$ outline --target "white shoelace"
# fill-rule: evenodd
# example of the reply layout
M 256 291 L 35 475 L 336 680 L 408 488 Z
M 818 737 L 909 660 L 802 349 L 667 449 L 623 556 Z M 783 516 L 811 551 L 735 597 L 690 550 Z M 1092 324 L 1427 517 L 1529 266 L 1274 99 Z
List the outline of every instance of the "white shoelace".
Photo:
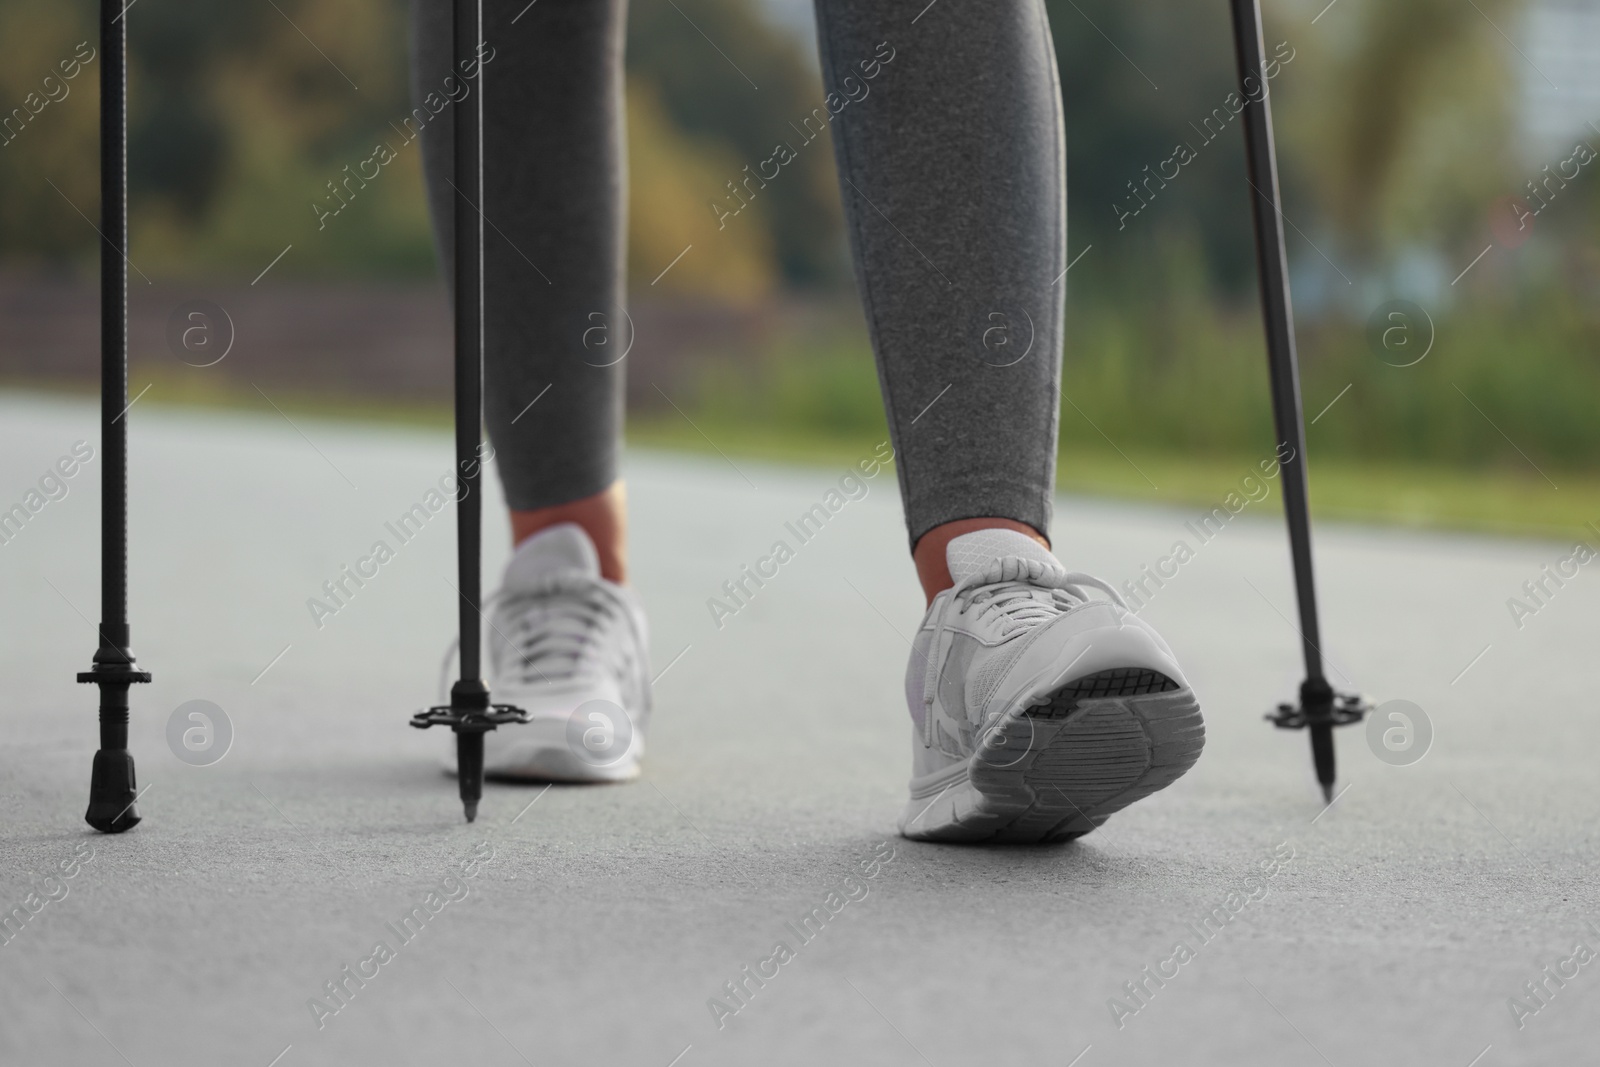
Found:
M 616 587 L 584 576 L 556 573 L 529 589 L 513 591 L 497 590 L 481 604 L 485 612 L 496 602 L 515 619 L 508 633 L 491 623 L 490 643 L 498 638 L 509 644 L 511 656 L 497 682 L 530 685 L 537 682 L 552 683 L 592 677 L 610 667 L 626 676 L 633 670 L 633 649 L 642 645 L 628 603 Z M 603 640 L 603 632 L 619 617 L 632 633 L 632 643 Z M 441 668 L 441 694 L 448 694 L 450 668 L 459 646 L 459 638 L 448 647 Z M 516 610 L 525 605 L 531 610 Z
M 632 658 L 624 642 L 603 640 L 603 635 L 615 618 L 632 619 L 626 601 L 611 584 L 557 573 L 534 589 L 505 595 L 502 604 L 515 620 L 511 633 L 503 636 L 510 642 L 515 659 L 503 667 L 518 684 L 569 680 L 592 675 L 608 667 L 628 670 Z
M 1078 605 L 1092 600 L 1086 589 L 1095 588 L 1105 592 L 1115 604 L 1127 611 L 1126 603 L 1109 583 L 1085 573 L 1067 571 L 1059 565 L 1012 556 L 999 558 L 983 571 L 973 573 L 955 585 L 934 618 L 934 641 L 927 657 L 923 691 L 924 742 L 931 744 L 933 733 L 932 706 L 936 697 L 937 667 L 942 658 L 940 646 L 952 607 L 958 616 L 975 609 L 978 619 L 995 616 L 1004 635 L 1046 623 Z

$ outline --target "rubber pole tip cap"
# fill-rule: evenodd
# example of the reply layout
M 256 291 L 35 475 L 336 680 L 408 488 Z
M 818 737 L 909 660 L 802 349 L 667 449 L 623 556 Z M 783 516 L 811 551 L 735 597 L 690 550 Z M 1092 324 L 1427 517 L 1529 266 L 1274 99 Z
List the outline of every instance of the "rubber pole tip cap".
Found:
M 126 750 L 101 750 L 96 752 L 93 765 L 90 802 L 84 818 L 90 826 L 103 833 L 121 833 L 137 825 L 142 819 L 136 805 L 137 793 L 133 758 Z

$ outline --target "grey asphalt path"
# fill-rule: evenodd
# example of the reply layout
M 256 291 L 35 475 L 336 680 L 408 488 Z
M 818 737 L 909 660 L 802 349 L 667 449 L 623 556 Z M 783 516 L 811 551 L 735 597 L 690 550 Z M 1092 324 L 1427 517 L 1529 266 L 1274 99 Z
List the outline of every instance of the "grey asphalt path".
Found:
M 986 849 L 906 843 L 893 835 L 909 763 L 900 677 L 919 609 L 890 472 L 872 481 L 737 614 L 715 627 L 706 602 L 836 483 L 841 472 L 636 452 L 629 457 L 637 583 L 651 612 L 658 707 L 645 779 L 619 788 L 489 788 L 478 825 L 467 827 L 437 760 L 444 737 L 408 729 L 406 716 L 433 698 L 453 620 L 453 520 L 436 517 L 319 629 L 305 603 L 450 468 L 446 435 L 250 414 L 163 410 L 148 396 L 133 412 L 133 643 L 156 681 L 137 690 L 134 729 L 145 823 L 121 838 L 96 837 L 81 822 L 94 737 L 94 692 L 73 682 L 95 645 L 98 460 L 91 461 L 0 550 L 2 716 L 0 905 L 14 916 L 0 951 L 0 1063 L 33 1065 L 596 1064 L 652 1067 L 748 1064 L 1419 1064 L 1455 1067 L 1582 1062 L 1592 1057 L 1600 1008 L 1597 848 L 1595 658 L 1600 592 L 1588 566 L 1517 629 L 1505 602 L 1567 551 L 1556 543 L 1320 526 L 1326 651 L 1338 685 L 1416 703 L 1433 723 L 1431 752 L 1409 767 L 1382 763 L 1356 727 L 1338 734 L 1343 794 L 1324 812 L 1302 735 L 1273 731 L 1261 718 L 1300 678 L 1290 575 L 1274 497 L 1244 509 L 1144 609 L 1177 649 L 1208 715 L 1208 750 L 1187 778 L 1068 847 Z M 1121 582 L 1167 554 L 1199 511 L 1066 499 L 1054 533 L 1064 561 Z M 98 443 L 91 404 L 0 394 L 0 507 L 10 507 L 78 440 Z M 193 698 L 223 707 L 236 735 L 220 763 L 190 767 L 167 748 L 167 717 Z M 505 533 L 491 521 L 489 573 L 506 557 Z M 403 941 L 393 929 L 418 904 L 421 932 Z

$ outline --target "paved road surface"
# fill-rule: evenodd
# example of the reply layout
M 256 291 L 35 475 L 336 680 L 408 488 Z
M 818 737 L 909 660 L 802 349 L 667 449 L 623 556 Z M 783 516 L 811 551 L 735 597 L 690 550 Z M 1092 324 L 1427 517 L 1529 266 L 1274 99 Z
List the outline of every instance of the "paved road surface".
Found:
M 909 760 L 900 679 L 918 607 L 890 473 L 876 478 L 719 630 L 706 603 L 836 482 L 841 472 L 652 454 L 630 456 L 637 582 L 651 610 L 659 708 L 645 780 L 624 787 L 491 788 L 471 828 L 435 761 L 442 736 L 407 729 L 406 715 L 432 698 L 453 622 L 452 519 L 434 518 L 318 629 L 305 604 L 450 469 L 446 436 L 284 418 L 165 410 L 146 402 L 133 409 L 134 645 L 156 682 L 138 690 L 134 732 L 146 821 L 126 837 L 96 837 L 80 822 L 94 740 L 93 690 L 72 683 L 94 648 L 98 459 L 0 548 L 4 700 L 0 905 L 22 909 L 0 946 L 0 1063 L 23 1064 L 433 1065 L 998 1064 L 1548 1064 L 1592 1058 L 1600 998 L 1597 856 L 1595 658 L 1600 592 L 1587 566 L 1517 628 L 1505 601 L 1567 553 L 1559 544 L 1331 527 L 1319 530 L 1327 653 L 1339 685 L 1417 703 L 1433 723 L 1432 751 L 1410 767 L 1382 763 L 1356 728 L 1338 735 L 1344 794 L 1321 816 L 1303 736 L 1272 731 L 1260 714 L 1299 679 L 1292 593 L 1275 500 L 1252 505 L 1203 546 L 1185 524 L 1199 512 L 1063 499 L 1055 533 L 1064 560 L 1121 582 L 1186 540 L 1197 551 L 1144 609 L 1178 649 L 1209 717 L 1209 749 L 1189 777 L 1070 847 L 985 849 L 909 844 L 893 836 Z M 91 405 L 0 395 L 0 509 L 17 502 L 78 439 L 97 443 Z M 226 759 L 189 767 L 168 750 L 167 717 L 192 698 L 221 705 L 236 731 Z M 404 941 L 394 928 L 418 904 L 425 921 Z M 498 569 L 507 547 L 493 523 L 487 565 Z

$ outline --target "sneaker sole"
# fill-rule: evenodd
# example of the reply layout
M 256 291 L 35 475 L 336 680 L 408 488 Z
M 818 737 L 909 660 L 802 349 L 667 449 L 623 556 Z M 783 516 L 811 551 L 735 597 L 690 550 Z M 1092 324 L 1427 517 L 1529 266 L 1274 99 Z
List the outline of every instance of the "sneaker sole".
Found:
M 485 780 L 493 782 L 587 784 L 617 783 L 632 780 L 640 775 L 645 746 L 643 736 L 636 734 L 629 751 L 611 763 L 599 764 L 580 758 L 568 745 L 564 720 L 536 719 L 533 723 L 504 726 L 486 736 Z M 443 772 L 454 777 L 457 773 L 452 736 L 441 763 Z
M 1194 692 L 1154 670 L 1116 667 L 1074 680 L 1039 702 L 1009 712 L 983 735 L 963 774 L 935 791 L 931 787 L 910 799 L 900 820 L 900 832 L 910 839 L 955 842 L 1037 843 L 1070 840 L 1092 831 L 1115 812 L 1170 785 L 1196 763 L 1204 744 L 1204 725 Z
M 575 759 L 566 753 L 552 750 L 541 750 L 536 753 L 530 753 L 528 759 L 509 765 L 485 770 L 485 782 L 518 783 L 599 784 L 628 782 L 639 777 L 642 770 L 637 760 L 626 760 L 604 767 L 597 767 Z M 441 762 L 441 772 L 451 778 L 458 776 L 453 758 Z

